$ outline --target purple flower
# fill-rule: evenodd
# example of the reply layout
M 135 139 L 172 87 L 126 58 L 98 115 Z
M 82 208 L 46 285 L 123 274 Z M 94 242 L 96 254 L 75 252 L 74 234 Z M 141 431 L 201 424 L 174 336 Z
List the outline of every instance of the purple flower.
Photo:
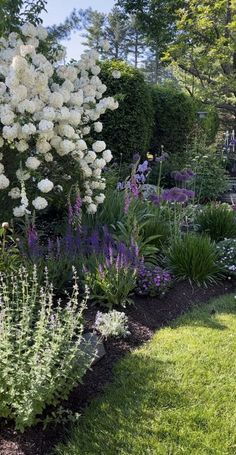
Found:
M 138 167 L 138 172 L 140 173 L 144 173 L 148 171 L 149 169 L 149 164 L 147 160 L 145 160 L 142 165 L 141 163 Z
M 159 206 L 161 201 L 161 197 L 156 194 L 154 194 L 154 193 L 150 195 L 148 199 L 155 205 Z

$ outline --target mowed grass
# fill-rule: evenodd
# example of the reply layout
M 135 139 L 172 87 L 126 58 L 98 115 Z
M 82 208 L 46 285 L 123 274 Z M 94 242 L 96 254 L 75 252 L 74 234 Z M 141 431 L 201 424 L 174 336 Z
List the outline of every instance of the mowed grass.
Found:
M 113 383 L 106 388 L 105 394 L 91 404 L 72 432 L 67 443 L 58 447 L 56 453 L 62 455 L 217 455 L 236 455 L 236 301 L 233 295 L 213 300 L 210 304 L 195 309 L 179 319 L 170 327 L 158 331 L 150 342 L 128 355 L 116 365 Z

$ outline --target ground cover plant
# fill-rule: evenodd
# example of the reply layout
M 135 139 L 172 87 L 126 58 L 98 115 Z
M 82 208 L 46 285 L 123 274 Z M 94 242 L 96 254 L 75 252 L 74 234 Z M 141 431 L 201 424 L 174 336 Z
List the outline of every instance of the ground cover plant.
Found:
M 236 308 L 234 294 L 214 300 L 209 304 L 195 309 L 177 320 L 168 328 L 163 329 L 156 333 L 151 341 L 141 348 L 126 356 L 115 368 L 113 382 L 102 397 L 91 404 L 72 432 L 67 443 L 58 447 L 56 453 L 62 455 L 97 454 L 112 455 L 118 453 L 125 455 L 160 454 L 173 453 L 177 455 L 190 453 L 195 455 L 216 454 L 233 454 L 235 450 L 235 419 L 234 402 L 236 398 L 234 353 L 236 346 Z

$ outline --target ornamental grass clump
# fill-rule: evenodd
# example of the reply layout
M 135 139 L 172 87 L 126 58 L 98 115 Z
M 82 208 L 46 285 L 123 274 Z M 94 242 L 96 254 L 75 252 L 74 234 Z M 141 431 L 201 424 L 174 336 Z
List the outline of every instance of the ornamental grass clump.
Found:
M 226 238 L 236 238 L 236 217 L 235 213 L 229 205 L 216 205 L 212 204 L 203 209 L 203 211 L 198 214 L 195 221 L 199 232 L 209 235 L 211 239 L 217 242 L 224 240 Z
M 221 277 L 221 267 L 217 264 L 218 256 L 215 244 L 212 243 L 209 238 L 194 234 L 187 234 L 180 238 L 175 240 L 167 253 L 168 262 L 170 269 L 176 278 L 181 279 L 187 279 L 191 282 L 195 282 L 198 284 L 214 283 Z
M 16 429 L 23 431 L 27 427 L 37 423 L 40 415 L 47 405 L 55 405 L 62 399 L 66 398 L 71 389 L 80 381 L 93 359 L 93 352 L 85 347 L 85 342 L 83 338 L 83 322 L 82 315 L 86 304 L 85 300 L 78 306 L 79 293 L 76 275 L 74 271 L 74 284 L 72 294 L 64 304 L 59 300 L 56 304 L 53 300 L 53 290 L 47 279 L 47 275 L 45 271 L 45 284 L 43 288 L 39 287 L 36 267 L 31 274 L 22 267 L 17 274 L 9 276 L 0 275 L 0 417 L 14 420 Z

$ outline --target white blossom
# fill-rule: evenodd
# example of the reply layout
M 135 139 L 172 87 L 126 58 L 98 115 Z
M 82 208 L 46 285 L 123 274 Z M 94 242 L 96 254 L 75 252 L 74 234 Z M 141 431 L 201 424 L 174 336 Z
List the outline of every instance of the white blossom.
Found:
M 54 186 L 53 182 L 52 182 L 48 179 L 44 179 L 40 181 L 37 186 L 40 191 L 44 193 L 46 193 L 50 192 L 53 188 Z
M 46 199 L 42 197 L 38 196 L 37 198 L 32 201 L 32 204 L 36 210 L 41 210 L 45 209 L 48 205 L 48 203 Z
M 41 162 L 35 157 L 28 157 L 25 164 L 26 164 L 26 167 L 30 169 L 35 170 L 40 166 Z

